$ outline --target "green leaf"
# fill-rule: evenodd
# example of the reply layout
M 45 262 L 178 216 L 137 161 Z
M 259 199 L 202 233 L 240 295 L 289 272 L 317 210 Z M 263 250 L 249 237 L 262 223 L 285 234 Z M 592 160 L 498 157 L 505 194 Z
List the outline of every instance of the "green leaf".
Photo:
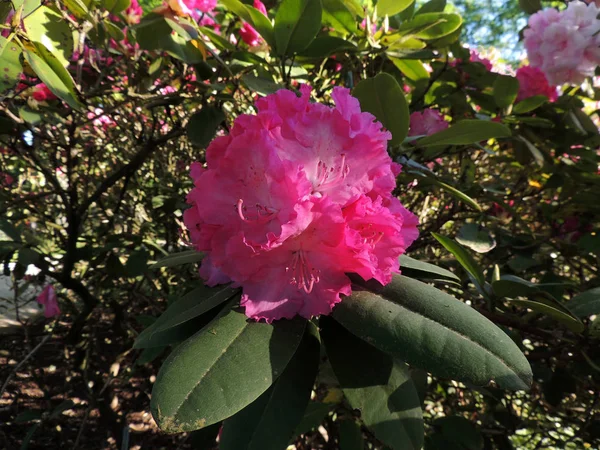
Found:
M 572 331 L 576 333 L 581 333 L 585 328 L 584 324 L 579 320 L 566 312 L 552 305 L 536 301 L 526 300 L 511 300 L 510 304 L 524 307 L 551 317 L 564 325 Z
M 241 77 L 242 82 L 251 90 L 263 96 L 271 94 L 284 87 L 274 82 L 273 80 L 265 78 L 253 76 L 253 75 L 246 74 Z
M 496 105 L 500 108 L 505 108 L 514 103 L 517 97 L 519 89 L 519 80 L 513 77 L 505 75 L 497 75 L 497 76 L 493 84 L 493 94 Z
M 407 78 L 411 80 L 416 81 L 429 78 L 429 74 L 420 60 L 401 59 L 390 57 L 390 59 L 394 64 Z
M 19 79 L 19 77 L 23 71 L 20 59 L 22 52 L 20 47 L 13 41 L 9 41 L 0 35 L 0 66 L 3 68 L 0 72 L 0 93 L 1 93 L 15 86 Z
M 146 348 L 158 336 L 165 331 L 178 326 L 206 313 L 221 304 L 231 299 L 237 294 L 238 290 L 225 286 L 219 286 L 212 288 L 201 286 L 186 294 L 167 309 L 154 323 L 143 331 L 137 338 L 134 344 L 133 348 Z
M 57 97 L 63 100 L 74 109 L 80 109 L 84 106 L 80 103 L 73 79 L 69 73 L 63 66 L 61 62 L 41 44 L 36 42 L 30 42 L 31 46 L 24 48 L 23 53 L 25 59 L 36 74 Z
M 196 430 L 223 420 L 238 412 L 254 401 L 271 386 L 287 365 L 301 341 L 306 324 L 305 320 L 297 318 L 293 320 L 280 320 L 271 324 L 248 321 L 244 314 L 231 310 L 180 345 L 173 351 L 161 368 L 152 392 L 151 411 L 161 430 L 171 433 Z
M 30 40 L 43 44 L 47 49 L 51 53 L 59 60 L 64 67 L 68 67 L 74 48 L 74 40 L 70 25 L 60 14 L 45 6 L 41 6 L 23 20 L 23 25 Z
M 443 145 L 467 145 L 494 138 L 510 137 L 511 133 L 510 129 L 504 125 L 496 122 L 486 121 L 480 120 L 468 119 L 461 121 L 442 131 L 421 139 L 417 142 L 420 146 Z
M 407 35 L 426 40 L 434 40 L 451 34 L 460 28 L 462 24 L 462 19 L 460 15 L 452 13 L 425 13 L 417 15 L 411 20 L 405 22 L 397 29 L 397 33 L 401 35 Z
M 392 134 L 391 145 L 397 145 L 401 144 L 408 134 L 410 115 L 407 102 L 401 88 L 395 78 L 386 73 L 380 73 L 377 76 L 360 81 L 353 90 L 353 95 L 359 100 L 362 110 L 373 114 Z
M 277 53 L 281 56 L 291 55 L 305 49 L 314 39 L 321 27 L 322 15 L 322 11 L 321 0 L 283 0 L 278 9 L 275 19 L 274 29 Z
M 360 425 L 353 419 L 346 419 L 339 421 L 339 429 L 340 439 L 339 446 L 340 450 L 364 450 L 364 441 Z
M 600 314 L 600 287 L 598 287 L 579 294 L 573 297 L 567 304 L 568 308 L 577 316 L 581 318 Z
M 337 31 L 344 34 L 348 33 L 353 34 L 357 32 L 357 24 L 356 17 L 350 10 L 343 0 L 322 0 L 323 12 L 323 22 L 330 25 Z
M 100 6 L 108 11 L 113 14 L 117 14 L 127 9 L 130 5 L 130 0 L 100 0 Z
M 542 7 L 541 0 L 519 0 L 519 4 L 521 8 L 525 13 L 529 14 L 533 14 L 542 9 Z
M 361 419 L 377 438 L 395 450 L 413 450 L 421 449 L 423 444 L 423 421 L 419 398 L 405 363 L 396 360 L 364 341 L 354 336 L 328 316 L 322 316 L 320 320 L 321 334 L 332 368 L 351 407 L 361 411 Z M 347 297 L 338 307 L 348 300 Z
M 200 147 L 206 148 L 215 136 L 219 127 L 225 120 L 225 116 L 222 110 L 213 106 L 204 106 L 200 111 L 193 114 L 189 120 L 187 127 L 187 131 L 188 137 L 193 144 Z
M 302 419 L 311 395 L 313 385 L 318 369 L 320 357 L 320 344 L 316 327 L 309 322 L 303 339 L 294 355 L 281 375 L 269 389 L 250 405 L 224 422 L 219 449 L 224 450 L 278 450 L 285 449 L 297 426 Z
M 533 111 L 542 105 L 548 102 L 548 97 L 541 95 L 538 95 L 526 98 L 519 102 L 513 107 L 512 112 L 515 114 L 524 114 Z
M 451 253 L 455 256 L 457 260 L 466 271 L 478 282 L 480 286 L 484 285 L 485 281 L 482 269 L 470 254 L 460 245 L 449 238 L 435 233 L 431 234 Z
M 416 15 L 427 13 L 443 12 L 447 4 L 446 0 L 430 0 L 423 5 L 415 14 Z
M 433 423 L 433 427 L 443 440 L 446 446 L 439 449 L 447 450 L 449 444 L 454 445 L 463 450 L 483 450 L 484 446 L 484 440 L 482 435 L 474 424 L 463 417 L 457 416 L 448 416 L 436 419 Z
M 18 11 L 21 6 L 23 6 L 22 15 L 23 19 L 26 17 L 34 11 L 40 6 L 41 2 L 40 0 L 12 0 L 12 4 L 15 11 Z
M 465 246 L 470 248 L 476 252 L 481 253 L 486 253 L 492 250 L 496 247 L 496 241 L 486 229 L 475 223 L 467 223 L 461 227 L 456 237 L 456 241 Z
M 189 264 L 199 262 L 204 258 L 204 254 L 195 250 L 188 250 L 168 255 L 161 259 L 148 268 L 153 269 L 164 267 L 173 267 L 185 264 Z
M 378 0 L 377 5 L 377 15 L 380 17 L 386 16 L 384 15 L 392 16 L 399 13 L 403 11 L 414 3 L 414 0 Z
M 401 272 L 406 276 L 413 278 L 424 279 L 434 279 L 445 280 L 460 283 L 460 278 L 450 271 L 439 267 L 432 264 L 420 261 L 407 256 L 408 255 L 401 255 L 399 259 Z
M 356 50 L 356 46 L 353 44 L 341 38 L 333 36 L 319 36 L 305 49 L 300 54 L 301 56 L 323 58 L 335 53 L 342 52 L 348 50 Z
M 437 186 L 447 192 L 454 197 L 463 202 L 467 204 L 473 208 L 478 211 L 482 211 L 481 206 L 472 198 L 461 191 L 448 184 L 438 180 L 432 176 L 428 176 L 420 172 L 419 175 L 423 176 L 422 182 L 432 184 Z
M 390 284 L 384 287 L 374 282 L 360 282 L 352 294 L 333 309 L 333 317 L 350 331 L 381 350 L 441 377 L 462 380 L 476 385 L 485 386 L 493 379 L 500 387 L 513 390 L 528 389 L 532 380 L 531 369 L 527 360 L 510 337 L 477 311 L 447 294 L 419 281 L 396 275 Z
M 63 3 L 72 14 L 79 19 L 88 18 L 89 16 L 89 10 L 86 4 L 81 0 L 64 0 Z
M 294 437 L 304 434 L 318 427 L 325 419 L 332 408 L 332 405 L 324 403 L 311 401 L 308 405 L 300 422 L 294 432 Z

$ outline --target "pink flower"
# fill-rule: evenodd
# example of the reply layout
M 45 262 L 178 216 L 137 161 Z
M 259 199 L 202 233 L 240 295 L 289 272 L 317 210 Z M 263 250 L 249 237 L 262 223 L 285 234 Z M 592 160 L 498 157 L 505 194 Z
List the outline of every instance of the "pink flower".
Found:
M 492 71 L 493 67 L 493 66 L 492 62 L 488 59 L 480 56 L 478 52 L 476 50 L 472 49 L 470 51 L 470 61 L 473 62 L 477 62 L 483 64 L 488 71 Z
M 252 47 L 259 46 L 262 41 L 260 34 L 256 30 L 256 29 L 246 22 L 243 22 L 242 26 L 240 30 L 240 36 L 242 39 L 248 46 Z M 264 15 L 267 16 L 267 11 L 265 5 L 259 0 L 254 0 L 253 6 L 258 10 Z
M 586 77 L 593 76 L 595 69 L 600 63 L 600 19 L 597 18 L 600 13 L 600 8 L 593 3 L 587 5 L 580 1 L 571 1 L 565 10 L 546 9 L 533 14 L 529 20 L 529 27 L 524 32 L 524 41 L 531 67 L 539 67 L 545 74 L 550 84 L 559 85 L 564 83 L 579 84 L 583 82 Z
M 523 66 L 517 70 L 516 77 L 519 81 L 519 90 L 517 98 L 517 102 L 526 98 L 538 95 L 543 95 L 549 98 L 550 101 L 555 101 L 558 96 L 556 87 L 550 86 L 543 72 L 539 68 L 528 66 Z
M 41 102 L 56 100 L 57 98 L 44 83 L 39 83 L 33 87 L 32 96 L 36 101 Z
M 212 12 L 217 4 L 217 0 L 183 0 L 190 9 L 197 9 L 203 12 Z
M 39 304 L 44 306 L 44 314 L 46 318 L 49 318 L 60 315 L 61 312 L 58 305 L 56 293 L 54 287 L 51 285 L 47 285 L 44 289 L 38 296 L 36 300 Z
M 443 116 L 439 111 L 429 108 L 428 108 L 420 112 L 413 112 L 410 117 L 410 121 L 409 136 L 418 136 L 434 134 L 448 128 L 449 124 L 444 120 Z
M 400 168 L 387 154 L 387 141 L 392 137 L 371 114 L 361 112 L 358 101 L 346 89 L 337 87 L 333 90 L 334 108 L 309 102 L 310 88 L 302 85 L 300 97 L 286 89 L 256 101 L 258 115 L 242 115 L 237 118 L 229 135 L 217 137 L 206 150 L 208 169 L 195 162 L 190 167 L 195 186 L 186 198 L 191 206 L 184 214 L 184 221 L 196 249 L 207 253 L 199 272 L 209 285 L 231 282 L 243 288 L 242 303 L 248 317 L 270 321 L 300 315 L 307 318 L 329 313 L 334 305 L 351 292 L 351 285 L 346 273 L 352 272 L 387 284 L 398 269 L 398 258 L 417 237 L 417 220 L 392 194 Z
M 94 126 L 106 130 L 117 126 L 113 119 L 103 113 L 103 109 L 99 108 L 95 108 L 94 112 L 87 112 L 87 118 L 91 120 Z
M 0 171 L 0 186 L 5 187 L 9 187 L 13 184 L 15 180 L 14 177 L 7 173 L 3 172 Z
M 130 6 L 126 9 L 124 13 L 127 23 L 131 25 L 139 23 L 143 14 L 143 10 L 139 4 L 137 0 L 131 0 Z

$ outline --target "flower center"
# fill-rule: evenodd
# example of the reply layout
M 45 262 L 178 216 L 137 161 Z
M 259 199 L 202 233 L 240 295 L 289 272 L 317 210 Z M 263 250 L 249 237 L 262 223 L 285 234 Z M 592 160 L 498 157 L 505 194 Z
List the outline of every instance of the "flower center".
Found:
M 286 272 L 291 274 L 290 284 L 294 285 L 299 289 L 303 289 L 307 294 L 311 293 L 314 285 L 320 281 L 320 276 L 319 278 L 320 271 L 311 266 L 310 265 L 303 250 L 294 251 L 291 265 L 285 268 Z
M 321 159 L 317 164 L 316 183 L 316 189 L 324 189 L 333 185 L 346 178 L 351 168 L 346 163 L 346 154 L 341 154 L 341 163 L 337 166 L 328 167 Z
M 236 205 L 236 209 L 239 216 L 244 222 L 249 223 L 265 223 L 271 220 L 271 218 L 278 212 L 273 208 L 269 207 L 256 203 L 254 210 L 251 207 L 249 211 L 246 205 L 245 207 L 242 199 L 239 199 Z
M 373 224 L 369 224 L 367 225 L 363 225 L 360 230 L 360 234 L 363 239 L 364 243 L 373 247 L 383 238 L 385 232 L 377 231 L 373 230 Z

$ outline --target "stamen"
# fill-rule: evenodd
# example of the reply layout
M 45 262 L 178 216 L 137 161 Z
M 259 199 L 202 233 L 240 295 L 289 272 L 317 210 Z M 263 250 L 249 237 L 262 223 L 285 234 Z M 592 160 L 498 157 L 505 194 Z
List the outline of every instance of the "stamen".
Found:
M 320 160 L 317 165 L 317 171 L 315 183 L 316 187 L 322 189 L 326 187 L 332 187 L 330 186 L 346 178 L 351 168 L 346 163 L 346 154 L 341 154 L 341 162 L 339 166 L 328 167 L 324 162 Z
M 303 289 L 308 294 L 312 292 L 314 285 L 320 281 L 319 271 L 310 266 L 303 251 L 300 250 L 294 253 L 291 265 L 285 268 L 286 272 L 291 272 L 290 284 L 296 285 L 297 289 Z
M 245 216 L 245 210 L 247 214 L 247 208 L 243 204 L 243 199 L 239 199 L 236 205 L 236 209 L 239 216 L 244 222 L 249 223 L 265 223 L 269 221 L 277 212 L 275 209 L 261 205 L 257 203 L 255 206 L 256 210 L 256 218 L 253 219 Z

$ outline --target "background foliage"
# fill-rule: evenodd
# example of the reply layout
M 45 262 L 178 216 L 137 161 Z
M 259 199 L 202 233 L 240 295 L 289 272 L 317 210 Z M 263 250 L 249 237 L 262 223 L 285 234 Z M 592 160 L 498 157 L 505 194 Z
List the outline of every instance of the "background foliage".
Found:
M 314 1 L 324 13 L 309 12 L 294 34 L 274 26 L 235 0 L 222 0 L 212 16 L 220 26 L 148 12 L 160 4 L 143 4 L 147 13 L 139 24 L 130 18 L 127 0 L 43 2 L 31 0 L 12 2 L 23 21 L 13 19 L 0 41 L 1 92 L 0 123 L 0 259 L 12 290 L 2 306 L 25 309 L 35 303 L 36 289 L 50 282 L 57 288 L 62 315 L 52 322 L 17 312 L 18 327 L 2 338 L 1 443 L 5 448 L 136 448 L 214 448 L 220 424 L 172 436 L 159 432 L 150 416 L 150 391 L 168 351 L 213 319 L 232 294 L 226 290 L 205 292 L 197 277 L 198 254 L 188 252 L 181 217 L 191 182 L 186 172 L 216 133 L 227 132 L 237 115 L 252 112 L 255 97 L 310 82 L 315 100 L 330 103 L 330 89 L 339 84 L 355 89 L 365 109 L 375 94 L 389 100 L 376 115 L 395 135 L 389 152 L 404 166 L 396 192 L 406 206 L 421 218 L 420 235 L 403 262 L 403 275 L 431 282 L 472 307 L 456 315 L 470 331 L 474 309 L 502 328 L 523 351 L 533 370 L 532 390 L 511 392 L 496 385 L 477 388 L 478 380 L 456 381 L 449 365 L 447 376 L 434 376 L 415 366 L 408 369 L 359 338 L 344 308 L 320 324 L 325 350 L 318 361 L 309 359 L 316 344 L 310 327 L 298 344 L 303 370 L 320 371 L 313 387 L 293 365 L 243 414 L 224 421 L 222 448 L 240 448 L 241 431 L 257 417 L 270 417 L 268 431 L 292 426 L 296 448 L 382 448 L 387 436 L 376 413 L 391 396 L 375 392 L 351 392 L 340 387 L 361 383 L 354 367 L 387 367 L 390 387 L 414 383 L 417 395 L 401 397 L 413 408 L 422 407 L 427 449 L 598 448 L 600 441 L 598 323 L 594 318 L 600 311 L 598 169 L 597 91 L 590 82 L 581 88 L 565 88 L 556 103 L 533 97 L 517 103 L 514 77 L 471 61 L 461 42 L 500 46 L 524 24 L 517 2 L 502 3 L 502 15 L 490 15 L 500 4 L 475 11 L 471 3 L 454 3 L 463 16 L 440 14 L 453 8 L 435 0 L 424 5 L 380 1 L 374 29 L 370 29 L 374 5 L 338 0 Z M 425 138 L 406 137 L 408 114 L 401 114 L 395 86 L 404 88 L 410 113 L 434 107 L 452 124 L 448 130 Z M 289 394 L 289 385 L 315 389 L 306 410 L 276 414 L 270 397 Z M 252 49 L 238 38 L 242 19 L 253 23 L 266 42 Z M 266 5 L 276 24 L 290 15 L 275 1 Z M 246 326 L 231 315 L 226 330 Z M 476 14 L 494 19 L 482 28 Z M 13 8 L 2 2 L 0 19 Z M 281 353 L 282 371 L 292 356 Z M 349 345 L 332 348 L 344 335 Z M 41 81 L 50 89 L 38 96 Z M 451 360 L 451 348 L 439 352 Z M 153 265 L 167 254 L 178 255 Z M 355 405 L 363 407 L 361 423 Z M 386 30 L 385 9 L 391 16 Z

